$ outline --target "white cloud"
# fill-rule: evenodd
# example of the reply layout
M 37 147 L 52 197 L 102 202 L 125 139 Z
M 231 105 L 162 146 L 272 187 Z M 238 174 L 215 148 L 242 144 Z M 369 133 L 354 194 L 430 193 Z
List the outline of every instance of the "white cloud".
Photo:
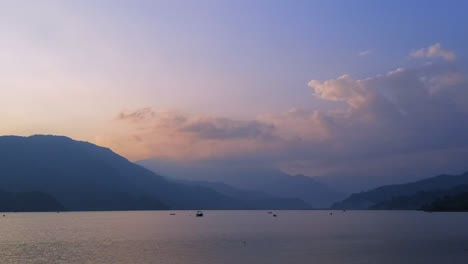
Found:
M 367 87 L 365 80 L 355 80 L 349 75 L 345 74 L 335 79 L 324 81 L 312 80 L 307 84 L 314 89 L 316 96 L 322 99 L 333 101 L 342 101 L 347 103 L 350 107 L 355 108 L 359 108 L 368 103 L 372 99 L 373 95 L 372 91 Z
M 447 61 L 451 61 L 455 60 L 456 56 L 454 52 L 452 51 L 447 50 L 442 47 L 440 43 L 435 44 L 428 47 L 413 51 L 410 55 L 413 57 L 420 58 L 432 58 L 439 57 Z
M 365 56 L 370 54 L 372 52 L 369 50 L 365 50 L 361 51 L 357 54 L 360 56 Z

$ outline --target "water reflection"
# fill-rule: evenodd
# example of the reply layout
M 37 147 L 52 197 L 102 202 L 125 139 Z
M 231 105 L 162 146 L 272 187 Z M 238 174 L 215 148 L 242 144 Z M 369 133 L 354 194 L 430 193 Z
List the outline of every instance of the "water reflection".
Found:
M 279 217 L 274 217 L 266 211 L 204 211 L 204 217 L 196 217 L 196 211 L 158 212 L 103 212 L 49 213 L 9 213 L 0 219 L 0 245 L 1 263 L 226 263 L 414 263 L 468 263 L 468 229 L 464 227 L 468 221 L 468 213 L 440 213 L 368 211 L 334 211 L 332 215 L 327 211 L 290 211 L 272 212 Z

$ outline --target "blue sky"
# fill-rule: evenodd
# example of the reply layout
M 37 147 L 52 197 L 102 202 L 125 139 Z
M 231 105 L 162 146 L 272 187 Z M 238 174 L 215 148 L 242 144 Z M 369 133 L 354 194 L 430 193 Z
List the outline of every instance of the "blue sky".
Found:
M 164 107 L 176 105 L 183 110 L 210 112 L 233 115 L 245 118 L 261 112 L 300 106 L 309 107 L 314 99 L 306 85 L 310 79 L 328 79 L 346 73 L 359 78 L 364 78 L 408 64 L 407 52 L 441 42 L 445 47 L 456 51 L 459 58 L 466 58 L 464 48 L 468 43 L 465 12 L 468 4 L 464 1 L 351 1 L 100 1 L 58 1 L 48 4 L 44 0 L 39 8 L 16 4 L 14 19 L 25 26 L 26 34 L 43 42 L 44 48 L 52 53 L 59 53 L 61 48 L 54 37 L 55 30 L 60 27 L 62 18 L 71 19 L 70 25 L 64 24 L 73 32 L 73 26 L 82 26 L 83 30 L 93 33 L 82 39 L 91 42 L 102 39 L 111 42 L 117 52 L 127 53 L 131 60 L 148 65 L 142 69 L 128 67 L 126 75 L 137 76 L 145 84 L 136 89 L 148 97 L 156 97 L 161 94 L 167 103 Z M 165 88 L 150 86 L 152 61 L 156 61 L 170 75 L 178 75 L 181 81 L 172 83 L 175 87 Z M 64 57 L 75 52 L 83 52 L 82 63 L 89 64 L 93 56 L 91 43 L 90 47 L 64 46 L 64 53 L 56 56 Z M 196 99 L 201 103 L 182 101 L 173 95 L 179 91 L 183 93 L 189 91 L 191 97 L 203 94 Z M 111 64 L 125 62 L 108 60 L 104 58 L 100 70 L 109 71 Z M 214 100 L 224 95 L 234 99 L 232 105 Z M 193 82 L 195 92 L 190 92 L 190 87 L 180 88 L 183 82 Z M 357 56 L 361 51 L 369 51 L 368 56 Z M 221 88 L 227 83 L 233 83 L 229 89 Z M 41 17 L 41 10 L 46 17 Z M 257 98 L 262 98 L 261 105 Z
M 313 98 L 305 85 L 310 78 L 327 79 L 346 73 L 359 78 L 365 78 L 409 63 L 407 56 L 409 51 L 440 42 L 446 47 L 457 51 L 457 57 L 465 58 L 464 49 L 468 43 L 465 19 L 466 2 L 418 1 L 226 1 L 178 1 L 163 4 L 151 1 L 138 5 L 119 5 L 112 7 L 111 12 L 128 21 L 131 27 L 147 28 L 146 36 L 161 51 L 172 67 L 180 68 L 193 67 L 195 72 L 203 68 L 202 74 L 224 76 L 229 79 L 243 80 L 240 86 L 230 91 L 215 86 L 203 88 L 218 98 L 226 94 L 239 100 L 227 110 L 235 115 L 239 112 L 239 102 L 245 102 L 244 108 L 253 112 L 266 111 L 280 107 L 286 109 L 294 106 L 309 107 Z M 369 50 L 368 56 L 358 56 L 358 52 Z M 258 98 L 262 98 L 262 104 L 257 103 Z

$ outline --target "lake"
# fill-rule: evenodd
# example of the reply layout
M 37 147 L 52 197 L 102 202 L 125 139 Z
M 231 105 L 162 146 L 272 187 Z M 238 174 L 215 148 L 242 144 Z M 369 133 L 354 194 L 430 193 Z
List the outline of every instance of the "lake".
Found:
M 452 263 L 468 263 L 468 213 L 431 213 L 404 211 L 274 211 L 279 216 L 275 217 L 265 211 L 204 211 L 205 216 L 197 218 L 194 211 L 135 211 L 131 212 L 74 212 L 52 213 L 5 213 L 6 217 L 0 217 L 0 263 L 201 263 L 317 263 L 321 264 L 348 263 L 370 263 L 374 264 L 389 263 Z

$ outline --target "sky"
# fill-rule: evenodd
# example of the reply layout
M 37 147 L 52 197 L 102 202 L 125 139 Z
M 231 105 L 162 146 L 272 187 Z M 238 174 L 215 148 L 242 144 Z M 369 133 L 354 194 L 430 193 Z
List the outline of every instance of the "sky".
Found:
M 468 84 L 467 80 L 468 54 L 468 1 L 301 1 L 103 1 L 0 1 L 0 135 L 57 134 L 108 147 L 131 160 L 160 159 L 181 162 L 215 160 L 260 164 L 290 172 L 342 181 L 393 182 L 447 172 L 460 172 L 468 168 Z

